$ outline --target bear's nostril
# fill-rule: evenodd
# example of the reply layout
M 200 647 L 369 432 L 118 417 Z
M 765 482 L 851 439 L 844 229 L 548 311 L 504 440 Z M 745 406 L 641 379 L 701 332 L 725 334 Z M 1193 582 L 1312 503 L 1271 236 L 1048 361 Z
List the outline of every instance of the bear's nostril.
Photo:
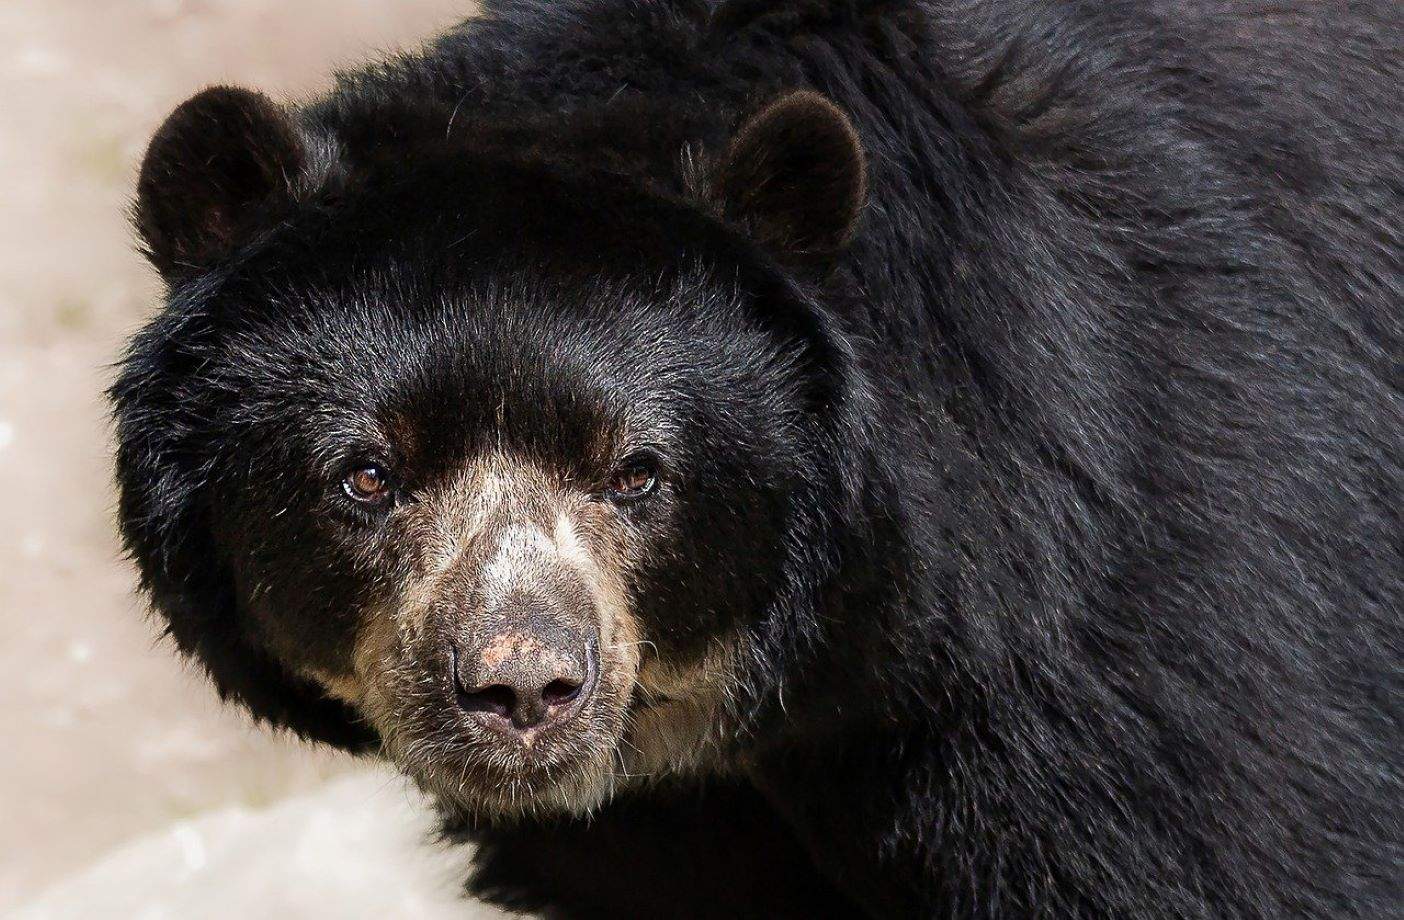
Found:
M 490 713 L 504 717 L 510 717 L 516 707 L 517 697 L 514 689 L 502 684 L 495 684 L 480 689 L 468 690 L 458 688 L 459 703 L 464 710 Z
M 583 682 L 563 678 L 553 680 L 542 689 L 542 700 L 548 707 L 567 703 L 575 699 L 583 686 Z

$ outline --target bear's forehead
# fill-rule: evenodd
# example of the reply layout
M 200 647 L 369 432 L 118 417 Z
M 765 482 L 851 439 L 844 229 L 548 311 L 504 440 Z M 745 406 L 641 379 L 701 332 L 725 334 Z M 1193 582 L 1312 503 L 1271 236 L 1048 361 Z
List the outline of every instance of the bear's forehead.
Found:
M 237 319 L 220 344 L 224 373 L 239 387 L 309 398 L 332 395 L 345 406 L 396 411 L 406 418 L 492 414 L 506 424 L 517 416 L 556 412 L 558 425 L 612 408 L 633 407 L 646 411 L 660 401 L 755 373 L 778 343 L 749 313 L 740 291 L 726 288 L 699 271 L 641 278 L 603 272 L 591 275 L 587 264 L 571 276 L 491 266 L 444 271 L 440 255 L 427 259 L 392 250 L 349 266 L 319 265 L 227 292 L 221 310 Z
M 427 322 L 414 331 L 390 322 L 367 333 L 365 323 L 322 317 L 328 328 L 312 336 L 286 337 L 279 350 L 242 348 L 225 359 L 239 366 L 236 387 L 265 439 L 298 445 L 294 452 L 326 473 L 358 456 L 410 466 L 422 477 L 444 480 L 481 457 L 503 452 L 535 460 L 561 478 L 582 475 L 608 465 L 633 444 L 668 449 L 680 436 L 679 422 L 704 390 L 680 380 L 670 369 L 675 360 L 659 348 L 632 348 L 629 338 L 573 337 L 570 329 L 548 323 L 507 325 L 490 321 Z

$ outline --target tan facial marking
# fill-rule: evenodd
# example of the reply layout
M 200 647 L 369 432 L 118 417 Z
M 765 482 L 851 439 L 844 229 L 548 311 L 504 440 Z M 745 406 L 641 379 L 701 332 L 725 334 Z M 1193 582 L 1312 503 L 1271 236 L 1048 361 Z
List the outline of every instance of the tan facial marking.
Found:
M 553 542 L 540 528 L 533 526 L 514 525 L 506 528 L 498 538 L 497 550 L 484 568 L 482 591 L 490 598 L 499 598 L 510 591 L 530 586 L 542 569 L 552 564 L 556 551 Z
M 686 666 L 672 666 L 652 658 L 638 674 L 638 685 L 643 705 L 637 709 L 626 742 L 626 763 L 631 771 L 652 775 L 670 772 L 690 772 L 705 768 L 722 768 L 719 747 L 725 740 L 719 733 L 727 721 L 726 712 L 735 685 L 736 665 L 741 653 L 741 640 L 731 637 L 714 642 L 700 661 Z
M 306 675 L 322 685 L 330 695 L 360 709 L 365 709 L 370 702 L 375 688 L 377 675 L 391 665 L 393 653 L 398 643 L 395 618 L 382 615 L 371 615 L 366 618 L 358 633 L 352 653 L 351 671 L 345 673 L 333 674 L 316 670 L 307 670 Z

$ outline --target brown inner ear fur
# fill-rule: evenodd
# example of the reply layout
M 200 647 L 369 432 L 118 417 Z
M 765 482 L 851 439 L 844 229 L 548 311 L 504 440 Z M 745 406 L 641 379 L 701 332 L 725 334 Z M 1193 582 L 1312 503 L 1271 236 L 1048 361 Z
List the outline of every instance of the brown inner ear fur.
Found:
M 733 139 L 714 178 L 712 191 L 727 216 L 745 225 L 756 239 L 778 254 L 800 257 L 830 254 L 847 243 L 855 231 L 867 192 L 866 163 L 861 141 L 849 118 L 823 95 L 809 91 L 797 91 L 772 102 L 748 120 Z

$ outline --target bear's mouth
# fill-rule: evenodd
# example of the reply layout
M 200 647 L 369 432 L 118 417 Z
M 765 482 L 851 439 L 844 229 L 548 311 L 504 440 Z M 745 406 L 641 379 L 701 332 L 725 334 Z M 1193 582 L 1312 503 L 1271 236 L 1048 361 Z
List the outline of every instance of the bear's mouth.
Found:
M 515 740 L 509 744 L 483 738 L 480 732 L 461 730 L 449 733 L 411 737 L 401 733 L 385 749 L 392 762 L 450 809 L 482 817 L 510 817 L 538 811 L 586 812 L 609 797 L 618 778 L 612 770 L 617 741 L 597 732 L 549 732 L 529 740 Z
M 475 705 L 465 706 L 464 689 L 455 677 L 457 662 L 451 649 L 441 649 L 440 654 L 402 657 L 403 666 L 384 670 L 365 710 L 382 735 L 382 754 L 450 810 L 488 820 L 541 812 L 586 813 L 608 798 L 622 778 L 620 748 L 628 721 L 631 678 L 606 657 L 591 655 L 588 670 L 599 669 L 596 683 L 561 701 L 556 717 L 526 728 L 510 722 L 510 705 L 504 701 L 499 711 L 483 712 Z

